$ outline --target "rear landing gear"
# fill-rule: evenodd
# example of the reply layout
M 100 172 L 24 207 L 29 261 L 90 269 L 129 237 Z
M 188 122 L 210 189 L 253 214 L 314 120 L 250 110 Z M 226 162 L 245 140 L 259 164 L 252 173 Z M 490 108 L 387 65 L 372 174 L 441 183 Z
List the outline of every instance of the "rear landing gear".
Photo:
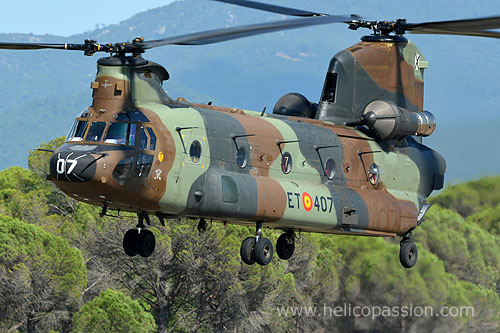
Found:
M 403 238 L 400 243 L 400 261 L 403 267 L 408 268 L 412 268 L 416 264 L 418 256 L 418 250 L 416 244 L 410 240 L 411 231 L 403 236 Z
M 134 256 L 138 254 L 143 257 L 147 257 L 151 256 L 154 251 L 156 242 L 154 234 L 150 231 L 145 229 L 144 223 L 143 222 L 145 218 L 149 224 L 149 216 L 144 212 L 142 213 L 138 213 L 138 222 L 137 229 L 131 229 L 126 232 L 123 239 L 123 247 L 126 254 L 130 256 Z
M 240 253 L 242 261 L 250 266 L 256 262 L 260 265 L 265 266 L 271 262 L 274 251 L 272 243 L 269 239 L 262 237 L 262 222 L 257 222 L 255 237 L 248 237 L 243 241 L 240 249 Z

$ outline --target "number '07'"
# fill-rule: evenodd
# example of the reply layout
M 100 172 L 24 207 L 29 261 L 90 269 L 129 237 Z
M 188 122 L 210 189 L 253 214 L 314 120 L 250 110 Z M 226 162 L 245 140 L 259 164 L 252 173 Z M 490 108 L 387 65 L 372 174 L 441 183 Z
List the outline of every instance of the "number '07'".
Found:
M 56 172 L 59 174 L 64 174 L 65 172 L 65 170 L 67 174 L 71 174 L 72 170 L 73 171 L 77 164 L 77 160 L 71 159 L 66 160 L 62 158 L 61 158 L 57 160 L 56 167 Z M 66 167 L 69 163 L 69 167 L 67 171 L 66 171 Z

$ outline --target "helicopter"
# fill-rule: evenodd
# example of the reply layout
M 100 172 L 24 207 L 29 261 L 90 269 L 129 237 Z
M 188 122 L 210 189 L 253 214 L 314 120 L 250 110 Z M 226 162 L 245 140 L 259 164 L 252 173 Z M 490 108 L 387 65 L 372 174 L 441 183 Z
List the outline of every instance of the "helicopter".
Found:
M 338 16 L 243 0 L 214 0 L 221 2 L 300 18 L 198 32 L 149 41 L 139 36 L 130 42 L 101 44 L 89 39 L 82 44 L 0 43 L 0 49 L 25 50 L 51 49 L 81 51 L 87 56 L 104 51 L 109 56 L 98 59 L 96 76 L 91 85 L 93 104 L 77 116 L 64 144 L 51 153 L 48 179 L 69 196 L 77 200 L 102 207 L 101 217 L 111 210 L 137 213 L 138 224 L 123 235 L 123 248 L 126 255 L 148 257 L 153 254 L 156 242 L 153 233 L 145 227 L 155 215 L 162 225 L 165 219 L 184 217 L 199 220 L 198 229 L 203 232 L 209 220 L 255 227 L 255 236 L 242 240 L 240 255 L 243 263 L 265 265 L 271 263 L 275 248 L 279 259 L 288 260 L 294 255 L 297 233 L 306 232 L 362 236 L 401 237 L 399 259 L 404 268 L 412 268 L 417 262 L 418 250 L 411 238 L 412 232 L 421 224 L 430 205 L 426 200 L 431 193 L 443 187 L 446 164 L 442 155 L 422 144 L 422 138 L 432 134 L 437 126 L 434 115 L 423 108 L 424 70 L 429 66 L 418 47 L 403 36 L 407 33 L 459 35 L 500 38 L 500 33 L 489 29 L 500 28 L 500 16 L 464 20 L 410 23 L 403 19 L 392 21 L 370 21 L 358 15 Z M 148 49 L 170 45 L 206 45 L 269 32 L 342 22 L 351 30 L 366 28 L 372 32 L 356 44 L 336 54 L 330 61 L 319 103 L 313 103 L 299 93 L 286 94 L 277 101 L 272 113 L 188 102 L 184 98 L 171 99 L 162 87 L 170 75 L 165 67 L 141 57 Z M 265 228 L 283 231 L 275 245 L 263 235 Z

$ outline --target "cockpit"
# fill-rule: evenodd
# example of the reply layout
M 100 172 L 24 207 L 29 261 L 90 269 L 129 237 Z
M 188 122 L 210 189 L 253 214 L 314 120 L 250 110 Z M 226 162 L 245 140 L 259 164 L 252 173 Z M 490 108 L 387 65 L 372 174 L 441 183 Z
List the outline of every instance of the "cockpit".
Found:
M 77 117 L 67 137 L 67 142 L 82 142 L 127 145 L 125 146 L 136 147 L 136 138 L 139 137 L 137 149 L 144 150 L 156 150 L 156 136 L 152 127 L 148 127 L 149 120 L 143 113 L 138 110 L 132 110 L 118 113 L 117 115 L 112 115 L 110 121 L 89 121 L 89 112 L 87 108 Z
M 137 177 L 139 178 L 148 177 L 154 160 L 155 151 L 157 147 L 157 137 L 149 119 L 141 111 L 134 109 L 121 112 L 111 115 L 107 120 L 101 119 L 105 117 L 105 113 L 97 117 L 92 117 L 89 110 L 85 109 L 76 119 L 67 137 L 66 144 L 70 144 L 97 145 L 97 150 L 102 151 L 109 150 L 104 146 L 121 146 L 123 151 L 127 152 L 117 163 L 112 174 L 113 178 L 122 186 L 130 177 Z

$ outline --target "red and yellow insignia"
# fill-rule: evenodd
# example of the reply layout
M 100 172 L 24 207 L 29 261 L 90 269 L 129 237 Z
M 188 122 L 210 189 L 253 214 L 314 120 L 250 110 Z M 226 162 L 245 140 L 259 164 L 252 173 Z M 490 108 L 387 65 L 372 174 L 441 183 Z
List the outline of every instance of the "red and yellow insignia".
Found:
M 160 151 L 158 154 L 158 158 L 160 162 L 162 162 L 164 158 L 164 156 L 162 152 Z
M 307 192 L 303 192 L 302 197 L 303 205 L 305 210 L 309 212 L 312 208 L 313 205 L 313 201 L 311 197 Z

